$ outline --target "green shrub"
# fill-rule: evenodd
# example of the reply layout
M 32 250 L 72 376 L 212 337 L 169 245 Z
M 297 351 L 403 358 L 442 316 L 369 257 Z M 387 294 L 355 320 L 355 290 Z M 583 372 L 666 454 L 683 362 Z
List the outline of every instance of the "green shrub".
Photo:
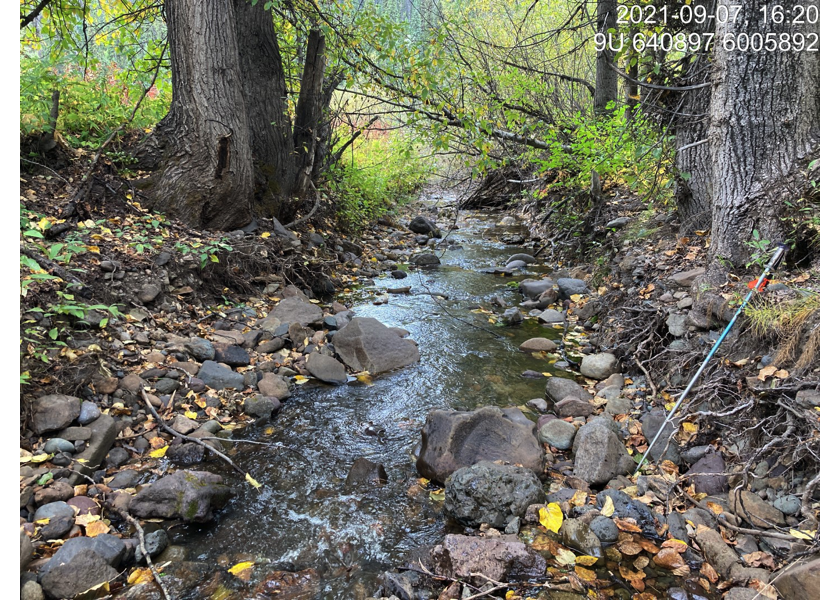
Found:
M 340 225 L 349 229 L 358 229 L 378 218 L 394 207 L 410 199 L 413 193 L 427 180 L 430 173 L 429 165 L 422 159 L 416 157 L 411 141 L 404 134 L 371 130 L 367 136 L 361 136 L 344 153 L 337 164 L 327 174 L 327 183 L 337 204 L 337 215 Z

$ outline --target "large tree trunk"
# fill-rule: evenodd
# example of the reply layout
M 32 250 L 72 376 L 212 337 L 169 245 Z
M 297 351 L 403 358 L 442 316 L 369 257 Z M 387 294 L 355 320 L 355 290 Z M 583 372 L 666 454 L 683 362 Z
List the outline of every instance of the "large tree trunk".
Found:
M 766 4 L 761 0 L 736 0 L 742 7 L 742 17 L 735 23 L 718 23 L 716 34 L 715 64 L 717 70 L 711 96 L 708 142 L 711 159 L 712 203 L 712 230 L 709 258 L 710 280 L 717 280 L 729 268 L 742 266 L 751 255 L 746 244 L 755 228 L 761 237 L 776 242 L 784 241 L 784 233 L 778 212 L 785 200 L 797 200 L 806 183 L 800 174 L 802 163 L 819 152 L 819 52 L 726 51 L 723 43 L 727 34 L 758 33 L 766 40 L 769 33 L 809 33 L 817 30 L 818 25 L 764 24 L 760 8 Z M 733 0 L 721 0 L 720 5 L 730 6 Z
M 615 58 L 615 52 L 610 49 L 610 45 L 606 44 L 605 49 L 598 53 L 596 63 L 596 76 L 594 100 L 594 109 L 597 115 L 606 113 L 608 103 L 617 101 L 617 74 L 612 68 Z M 617 30 L 617 0 L 597 0 L 597 31 L 608 35 L 608 29 Z
M 246 0 L 233 0 L 236 23 L 237 39 L 244 95 L 246 99 L 250 126 L 250 142 L 253 158 L 255 186 L 255 210 L 259 215 L 270 216 L 282 214 L 284 202 L 297 176 L 297 161 L 295 160 L 286 81 L 271 12 Z
M 230 0 L 165 0 L 164 7 L 168 23 L 168 35 L 172 69 L 173 100 L 169 111 L 156 130 L 157 144 L 163 148 L 159 170 L 151 177 L 150 208 L 162 211 L 194 227 L 213 229 L 232 229 L 246 224 L 250 221 L 254 186 L 248 115 L 242 91 L 242 81 L 235 32 L 233 9 Z
M 318 27 L 312 27 L 308 35 L 306 54 L 293 132 L 294 144 L 298 168 L 294 182 L 290 190 L 292 194 L 300 194 L 305 191 L 312 177 L 319 131 L 323 116 L 324 108 L 322 91 L 326 66 L 325 49 L 325 37 Z

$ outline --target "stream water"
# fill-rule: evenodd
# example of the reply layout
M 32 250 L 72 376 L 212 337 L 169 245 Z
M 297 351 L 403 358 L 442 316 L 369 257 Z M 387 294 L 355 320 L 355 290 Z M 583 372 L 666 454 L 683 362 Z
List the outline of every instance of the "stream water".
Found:
M 547 371 L 549 364 L 518 351 L 519 343 L 537 335 L 559 338 L 562 333 L 537 326 L 497 327 L 488 322 L 488 315 L 471 312 L 478 304 L 486 306 L 497 295 L 514 306 L 522 297 L 506 284 L 512 279 L 483 273 L 479 270 L 500 265 L 520 249 L 498 241 L 500 234 L 516 233 L 516 228 L 496 227 L 491 216 L 462 215 L 450 238 L 463 247 L 443 252 L 441 266 L 432 270 L 411 270 L 406 279 L 376 278 L 375 288 L 412 286 L 412 291 L 431 291 L 446 295 L 449 299 L 433 299 L 429 294 L 391 295 L 387 304 L 360 302 L 352 308 L 358 316 L 373 317 L 390 326 L 405 328 L 420 346 L 420 363 L 376 379 L 370 384 L 358 382 L 336 387 L 307 382 L 285 403 L 278 418 L 249 436 L 261 442 L 279 441 L 305 456 L 309 462 L 284 449 L 266 451 L 265 447 L 237 445 L 232 457 L 264 486 L 257 492 L 242 481 L 235 498 L 214 524 L 176 537 L 176 541 L 192 549 L 191 560 L 232 564 L 241 560 L 265 561 L 264 570 L 315 568 L 321 579 L 320 599 L 340 599 L 371 595 L 377 575 L 399 562 L 411 548 L 438 542 L 448 530 L 439 506 L 409 498 L 407 489 L 418 480 L 411 455 L 428 412 L 438 408 L 467 409 L 489 405 L 519 405 L 544 394 L 545 380 L 522 378 L 523 370 Z M 381 487 L 345 488 L 344 481 L 352 462 L 360 456 L 385 465 L 389 481 Z M 537 267 L 516 279 L 541 276 L 546 270 Z M 381 433 L 370 436 L 371 427 Z

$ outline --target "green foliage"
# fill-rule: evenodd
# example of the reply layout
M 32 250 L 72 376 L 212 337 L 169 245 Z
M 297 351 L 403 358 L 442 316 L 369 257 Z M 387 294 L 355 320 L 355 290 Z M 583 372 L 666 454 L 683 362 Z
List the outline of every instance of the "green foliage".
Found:
M 88 70 L 86 76 L 77 66 L 56 67 L 47 56 L 39 57 L 36 53 L 28 52 L 21 57 L 20 120 L 21 133 L 26 135 L 43 131 L 47 128 L 53 90 L 61 90 L 60 107 L 57 130 L 71 146 L 96 148 L 107 135 L 126 120 L 147 84 L 136 80 L 137 74 L 117 68 L 114 64 L 95 70 Z M 159 78 L 153 91 L 144 100 L 134 118 L 133 127 L 147 129 L 152 127 L 168 112 L 171 96 L 171 83 L 165 78 Z
M 206 242 L 200 242 L 196 241 L 190 242 L 176 242 L 174 246 L 175 250 L 180 252 L 185 255 L 191 254 L 195 256 L 199 259 L 200 269 L 204 269 L 209 263 L 220 263 L 219 254 L 223 251 L 231 251 L 232 247 L 226 242 L 226 237 L 219 240 L 213 240 Z
M 748 269 L 756 265 L 762 269 L 767 263 L 775 250 L 775 248 L 770 240 L 762 238 L 758 230 L 753 229 L 750 240 L 746 241 L 746 246 L 752 250 L 750 258 L 744 265 Z
M 356 229 L 372 222 L 397 205 L 411 199 L 412 195 L 429 177 L 428 165 L 421 159 L 415 158 L 413 144 L 406 136 L 393 132 L 381 132 L 373 130 L 369 136 L 360 136 L 327 175 L 328 185 L 337 204 L 336 214 L 341 225 L 350 229 Z
M 631 119 L 627 118 L 628 107 L 616 108 L 610 105 L 611 115 L 603 118 L 593 117 L 579 112 L 572 121 L 569 133 L 571 143 L 558 140 L 557 132 L 550 133 L 551 151 L 549 157 L 536 161 L 544 171 L 556 169 L 565 175 L 562 182 L 584 188 L 589 188 L 593 170 L 601 178 L 602 184 L 611 183 L 624 185 L 650 201 L 664 203 L 671 197 L 674 181 L 670 174 L 672 158 L 669 146 L 671 138 L 664 133 L 661 128 L 649 122 L 641 115 L 637 114 Z

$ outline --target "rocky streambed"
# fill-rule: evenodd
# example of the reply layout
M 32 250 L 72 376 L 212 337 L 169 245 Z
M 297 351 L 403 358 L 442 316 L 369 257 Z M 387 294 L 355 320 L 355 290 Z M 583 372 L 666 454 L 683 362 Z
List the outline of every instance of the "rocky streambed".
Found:
M 152 557 L 172 598 L 400 598 L 536 597 L 709 598 L 810 597 L 820 561 L 803 560 L 784 573 L 771 573 L 774 557 L 806 548 L 795 536 L 765 537 L 752 533 L 789 526 L 809 530 L 800 513 L 803 484 L 767 469 L 763 487 L 730 486 L 722 453 L 714 446 L 663 440 L 653 454 L 667 459 L 658 470 L 634 478 L 635 456 L 664 420 L 664 410 L 650 409 L 645 376 L 626 376 L 616 357 L 589 344 L 597 294 L 585 269 L 557 273 L 521 246 L 528 233 L 515 219 L 467 214 L 441 239 L 434 222 L 454 213 L 450 198 L 436 198 L 406 230 L 391 226 L 347 259 L 379 272 L 340 303 L 318 304 L 294 286 L 266 288 L 267 303 L 234 308 L 187 336 L 161 332 L 131 334 L 146 368 L 97 378 L 91 398 L 51 395 L 34 402 L 30 428 L 35 442 L 22 453 L 21 536 L 22 597 L 71 597 L 110 580 L 91 595 L 125 598 L 163 598 L 145 562 Z M 674 491 L 682 472 L 694 481 L 691 501 Z M 242 472 L 219 460 L 207 446 L 225 454 Z M 723 529 L 719 518 L 743 530 Z

